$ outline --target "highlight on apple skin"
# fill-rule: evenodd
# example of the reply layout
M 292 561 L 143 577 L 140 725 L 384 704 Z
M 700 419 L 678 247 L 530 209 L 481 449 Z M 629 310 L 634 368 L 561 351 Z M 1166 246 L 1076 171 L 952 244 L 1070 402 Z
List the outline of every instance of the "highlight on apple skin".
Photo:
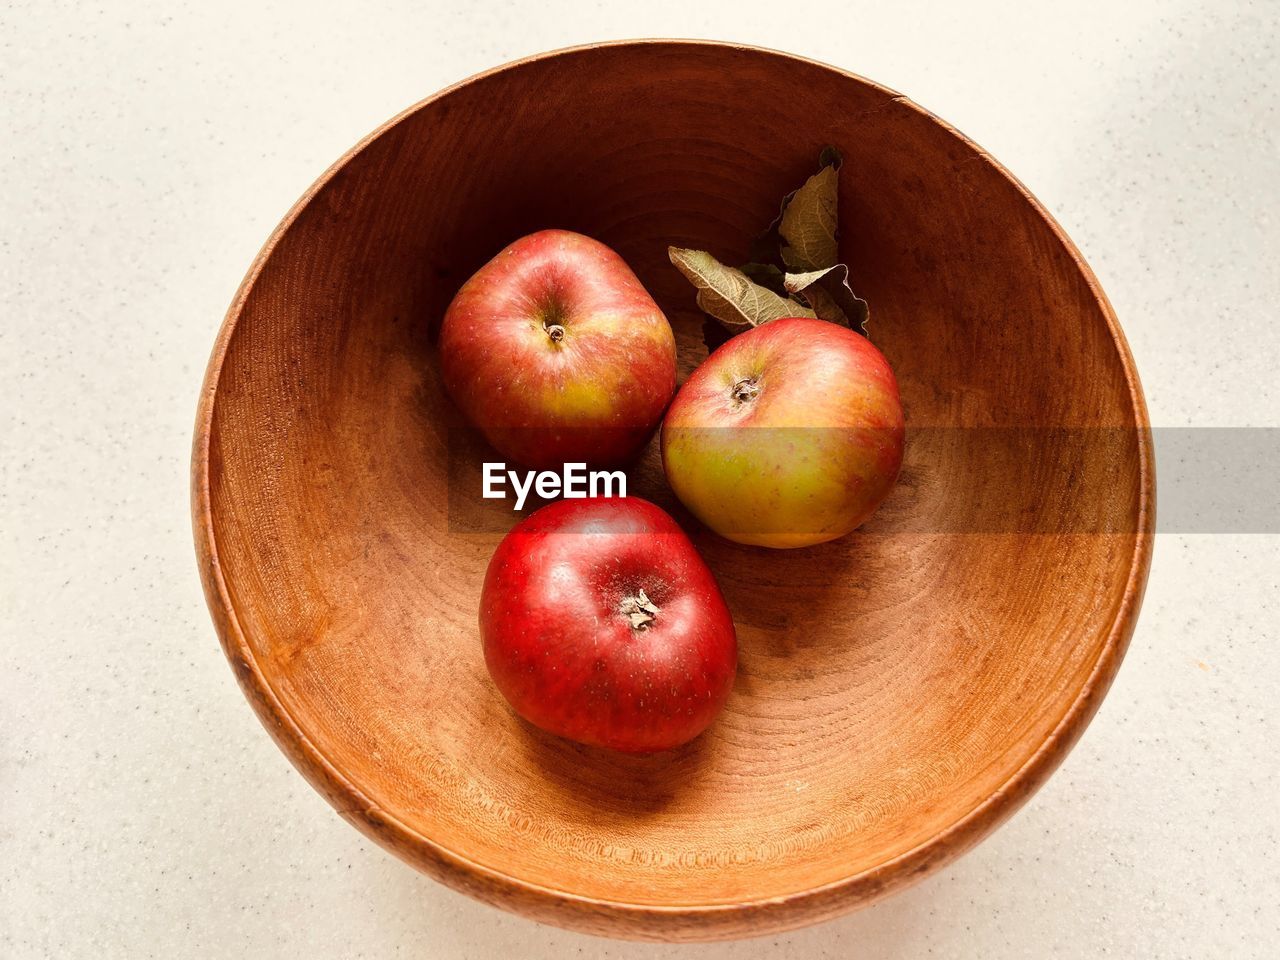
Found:
M 585 744 L 641 754 L 674 748 L 693 740 L 711 724 L 729 697 L 737 667 L 737 641 L 732 617 L 713 575 L 683 531 L 667 513 L 643 499 L 628 497 L 555 501 L 530 515 L 508 532 L 490 560 L 482 589 L 479 620 L 486 664 L 496 686 L 520 716 L 544 730 Z
M 662 426 L 662 458 L 668 482 L 682 503 L 703 523 L 726 538 L 740 543 L 779 548 L 803 547 L 842 537 L 863 523 L 890 493 L 901 467 L 905 434 L 904 417 L 896 380 L 885 356 L 864 337 L 834 323 L 806 318 L 784 318 L 765 323 L 726 342 L 698 367 L 676 395 Z
M 676 361 L 674 335 L 665 316 L 620 255 L 592 238 L 565 230 L 542 230 L 511 243 L 467 281 L 446 310 L 439 345 L 444 386 L 465 415 L 505 458 L 538 469 L 558 467 L 567 461 L 616 467 L 633 459 L 652 436 L 675 389 Z

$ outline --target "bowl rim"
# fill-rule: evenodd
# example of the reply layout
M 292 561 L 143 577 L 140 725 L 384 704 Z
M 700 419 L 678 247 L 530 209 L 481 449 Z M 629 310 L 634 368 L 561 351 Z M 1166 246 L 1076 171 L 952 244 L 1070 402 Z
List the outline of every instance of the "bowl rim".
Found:
M 803 56 L 754 45 L 711 40 L 646 38 L 580 44 L 547 51 L 504 63 L 450 85 L 408 107 L 374 129 L 329 166 L 296 201 L 262 246 L 232 299 L 213 347 L 199 398 L 192 452 L 191 501 L 196 555 L 206 599 L 220 642 L 245 696 L 277 744 L 306 779 L 349 821 L 366 835 L 446 885 L 491 904 L 563 927 L 627 939 L 706 941 L 778 933 L 834 917 L 873 902 L 936 871 L 975 845 L 1018 809 L 1048 778 L 1081 736 L 1114 679 L 1133 633 L 1149 573 L 1154 543 L 1155 463 L 1147 407 L 1131 351 L 1112 307 L 1090 267 L 1057 221 L 1012 173 L 959 130 L 902 94 L 843 68 Z M 250 293 L 275 248 L 306 207 L 335 176 L 377 139 L 416 113 L 462 88 L 503 72 L 561 56 L 624 47 L 723 48 L 823 68 L 868 87 L 943 128 L 1006 179 L 1044 221 L 1076 265 L 1104 316 L 1128 385 L 1139 455 L 1137 526 L 1124 591 L 1096 661 L 1073 701 L 1042 743 L 999 787 L 964 815 L 913 848 L 848 877 L 774 897 L 721 903 L 655 904 L 592 897 L 531 882 L 476 861 L 415 830 L 370 799 L 333 764 L 292 717 L 257 662 L 235 610 L 217 552 L 209 474 L 211 434 L 218 387 L 228 347 Z

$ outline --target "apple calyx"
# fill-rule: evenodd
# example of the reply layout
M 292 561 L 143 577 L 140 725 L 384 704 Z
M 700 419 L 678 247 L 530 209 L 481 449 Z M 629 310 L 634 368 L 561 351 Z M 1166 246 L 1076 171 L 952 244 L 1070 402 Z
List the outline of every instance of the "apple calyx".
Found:
M 704 251 L 668 247 L 669 259 L 697 289 L 697 306 L 710 317 L 704 325 L 704 339 L 709 350 L 714 350 L 733 336 L 773 320 L 791 317 L 807 317 L 830 321 L 866 336 L 865 325 L 870 314 L 867 304 L 850 289 L 848 267 L 838 262 L 838 173 L 843 159 L 834 147 L 826 147 L 820 154 L 818 171 L 782 200 L 780 212 L 768 229 L 751 243 L 752 262 L 737 268 L 723 264 Z
M 744 403 L 754 399 L 760 394 L 760 389 L 755 378 L 745 378 L 736 382 L 731 389 L 731 395 L 734 400 L 739 403 Z
M 641 631 L 648 629 L 649 624 L 653 622 L 660 610 L 648 597 L 642 587 L 635 595 L 625 597 L 619 607 L 619 612 L 628 618 L 631 626 L 634 630 Z

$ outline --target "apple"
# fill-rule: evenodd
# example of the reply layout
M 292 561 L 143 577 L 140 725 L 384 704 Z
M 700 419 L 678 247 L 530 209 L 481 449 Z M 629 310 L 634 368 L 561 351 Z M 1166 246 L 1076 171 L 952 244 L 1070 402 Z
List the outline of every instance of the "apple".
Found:
M 841 537 L 864 522 L 888 494 L 897 477 L 903 457 L 904 419 L 897 382 L 886 359 L 865 337 L 835 323 L 807 318 L 784 318 L 768 322 L 729 340 L 696 369 L 673 400 L 662 427 L 662 458 L 668 482 L 680 501 L 707 526 L 735 542 L 778 548 L 802 547 Z
M 568 461 L 614 467 L 632 459 L 652 436 L 675 389 L 675 340 L 667 319 L 619 254 L 592 238 L 564 230 L 543 230 L 513 242 L 478 271 L 460 289 L 444 315 L 439 344 L 444 385 L 465 415 L 503 456 L 534 468 L 555 468 Z
M 481 594 L 480 627 L 486 664 L 497 687 L 519 715 L 544 730 L 586 744 L 630 752 L 654 752 L 681 746 L 705 730 L 726 703 L 736 673 L 737 645 L 733 620 L 712 574 L 684 532 L 667 513 L 645 500 L 627 497 L 562 500 L 543 507 L 516 525 L 499 545 L 488 566 Z

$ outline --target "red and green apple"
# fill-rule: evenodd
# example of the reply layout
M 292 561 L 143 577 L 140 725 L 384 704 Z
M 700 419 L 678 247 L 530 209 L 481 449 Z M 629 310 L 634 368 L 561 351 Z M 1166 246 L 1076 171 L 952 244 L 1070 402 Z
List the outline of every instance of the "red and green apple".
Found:
M 513 242 L 478 271 L 459 291 L 445 313 L 439 343 L 444 385 L 462 411 L 504 457 L 534 469 L 556 468 L 567 462 L 616 467 L 635 457 L 651 436 L 675 390 L 675 340 L 667 319 L 622 258 L 607 246 L 587 236 L 563 230 L 543 230 Z
M 519 715 L 544 730 L 582 743 L 629 752 L 655 752 L 686 744 L 709 726 L 728 699 L 736 671 L 737 643 L 733 621 L 712 573 L 676 522 L 658 507 L 640 498 L 561 499 L 531 514 L 509 532 L 491 558 L 482 589 L 479 623 L 486 663 L 495 684 Z
M 896 379 L 885 357 L 867 338 L 834 323 L 810 318 L 785 318 L 769 321 L 729 340 L 700 365 L 680 389 L 665 418 L 662 430 L 662 456 L 668 482 L 682 503 L 709 528 L 739 543 L 781 548 L 801 547 L 839 538 L 861 525 L 885 498 L 896 480 L 903 458 L 904 418 Z

